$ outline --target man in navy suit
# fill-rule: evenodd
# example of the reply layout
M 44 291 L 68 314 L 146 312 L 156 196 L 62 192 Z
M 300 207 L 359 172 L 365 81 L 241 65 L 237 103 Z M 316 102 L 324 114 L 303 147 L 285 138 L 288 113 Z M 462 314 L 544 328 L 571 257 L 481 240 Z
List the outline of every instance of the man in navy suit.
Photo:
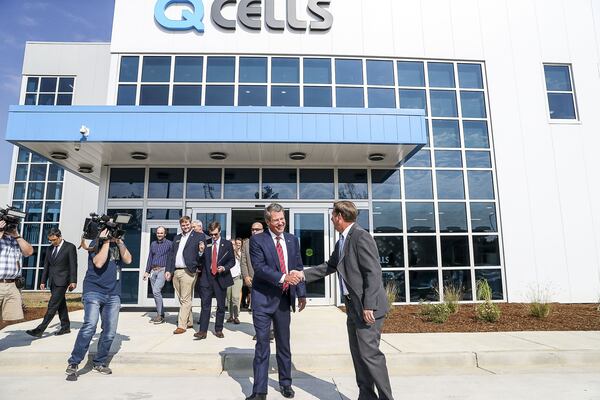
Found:
M 198 332 L 194 334 L 194 337 L 200 340 L 206 338 L 209 324 L 212 302 L 212 298 L 215 297 L 217 301 L 217 308 L 215 322 L 215 336 L 219 338 L 224 338 L 223 329 L 227 288 L 234 284 L 230 270 L 235 264 L 235 256 L 232 243 L 220 237 L 221 229 L 219 222 L 213 221 L 208 226 L 208 231 L 211 239 L 208 243 L 200 258 L 200 283 L 201 307 L 200 324 Z
M 191 220 L 189 216 L 184 216 L 179 220 L 182 233 L 175 236 L 169 257 L 167 268 L 165 275 L 167 281 L 173 280 L 173 285 L 179 299 L 180 305 L 177 328 L 173 333 L 176 334 L 182 334 L 189 328 L 193 327 L 192 305 L 194 286 L 196 281 L 197 275 L 196 269 L 199 264 L 199 251 L 204 250 L 204 234 L 195 233 L 192 229 Z
M 280 389 L 282 395 L 287 398 L 293 398 L 295 394 L 291 386 L 290 316 L 290 309 L 295 311 L 295 301 L 297 296 L 299 311 L 303 310 L 306 304 L 306 286 L 299 277 L 288 273 L 293 270 L 302 271 L 303 267 L 298 240 L 294 235 L 284 232 L 286 225 L 284 210 L 281 205 L 275 203 L 268 206 L 265 211 L 265 219 L 269 229 L 265 232 L 252 236 L 250 240 L 250 255 L 254 273 L 252 288 L 252 300 L 253 322 L 257 339 L 253 364 L 254 380 L 253 393 L 245 400 L 266 400 L 268 384 L 268 367 L 270 356 L 270 329 L 273 322 L 275 336 Z

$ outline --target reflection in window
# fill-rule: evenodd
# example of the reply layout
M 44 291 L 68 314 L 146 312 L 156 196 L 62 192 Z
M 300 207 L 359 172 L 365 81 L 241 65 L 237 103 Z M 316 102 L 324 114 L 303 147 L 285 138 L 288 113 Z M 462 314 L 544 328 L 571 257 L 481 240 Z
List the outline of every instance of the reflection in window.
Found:
M 18 164 L 17 167 L 15 175 L 15 180 L 18 181 L 25 181 L 27 180 L 29 164 Z
M 45 222 L 56 222 L 56 223 L 60 222 L 60 217 L 61 203 L 59 202 L 52 202 L 48 201 L 45 206 L 45 210 L 44 219 Z
M 334 171 L 331 169 L 300 169 L 300 199 L 334 199 Z
M 145 170 L 142 168 L 113 168 L 110 172 L 109 193 L 108 198 L 144 198 L 144 192 Z
M 474 171 L 472 170 L 467 172 L 468 176 L 470 199 L 494 199 L 494 192 L 492 176 L 492 171 Z
M 259 199 L 259 194 L 258 190 L 259 182 L 259 169 L 225 169 L 225 178 L 224 199 Z
M 142 209 L 107 209 L 107 215 L 112 216 L 118 213 L 125 213 L 133 215 L 129 223 L 123 226 L 125 233 L 125 241 L 132 256 L 132 263 L 122 267 L 125 269 L 136 269 L 141 267 L 140 254 L 143 213 Z M 137 300 L 137 293 L 136 298 Z
M 419 109 L 424 110 L 427 116 L 427 108 L 426 95 L 425 90 L 407 89 L 399 89 L 399 96 L 400 108 L 405 109 Z
M 486 151 L 466 151 L 466 160 L 467 168 L 491 168 L 491 162 L 490 153 Z
M 433 203 L 415 203 L 411 202 L 406 204 L 407 231 L 415 233 L 430 232 L 435 232 L 435 224 L 434 207 Z
M 425 87 L 424 70 L 423 62 L 403 61 L 399 61 L 397 64 L 398 84 L 399 86 L 418 87 Z
M 416 303 L 426 301 L 439 301 L 439 280 L 437 271 L 409 271 L 410 293 L 410 301 Z
M 210 85 L 206 87 L 206 91 L 205 106 L 230 106 L 234 105 L 234 86 L 224 85 Z
M 480 64 L 468 64 L 458 63 L 459 84 L 462 89 L 483 89 L 483 84 L 482 73 Z
M 304 107 L 332 107 L 332 91 L 330 87 L 318 87 L 304 86 Z
M 25 219 L 26 222 L 41 222 L 42 220 L 42 205 L 43 203 L 41 201 L 37 202 L 38 201 L 33 202 L 31 201 L 27 203 L 26 211 L 27 215 Z
M 441 243 L 442 265 L 445 267 L 470 266 L 468 238 L 467 236 L 441 236 Z
M 296 169 L 262 169 L 262 199 L 297 199 L 297 174 Z
M 44 198 L 44 194 L 45 184 L 43 183 L 29 183 L 28 187 L 27 198 L 30 199 L 36 200 L 40 200 Z
M 149 177 L 148 194 L 148 198 L 183 198 L 183 186 L 184 172 L 183 168 L 150 168 Z
M 497 224 L 495 204 L 490 202 L 486 203 L 470 203 L 471 211 L 471 223 L 473 232 L 497 232 Z
M 566 119 L 568 120 L 577 119 L 575 103 L 575 95 L 572 83 L 571 74 L 571 65 L 544 65 L 547 92 L 550 115 L 550 119 Z
M 403 238 L 400 236 L 375 236 L 374 238 L 377 246 L 380 258 L 380 263 L 382 268 L 404 268 L 404 253 Z
M 238 106 L 267 106 L 267 86 L 249 85 L 242 85 L 239 87 L 238 98 Z
M 146 215 L 146 220 L 174 220 L 178 221 L 182 216 L 182 209 L 148 209 Z
M 431 111 L 431 115 L 434 117 L 458 117 L 457 103 L 456 99 L 456 95 L 455 91 L 432 90 L 430 91 Z
M 297 107 L 300 105 L 299 90 L 299 86 L 272 86 L 271 93 L 271 106 L 278 106 Z
M 373 227 L 375 233 L 403 233 L 402 214 L 402 203 L 398 202 L 373 202 Z
M 404 173 L 406 199 L 433 199 L 432 180 L 432 175 L 430 170 L 405 170 Z
M 445 203 L 441 202 L 438 204 L 439 210 L 439 216 L 440 230 L 442 233 L 453 232 L 467 232 L 467 221 L 465 203 Z
M 384 170 L 380 169 L 371 169 L 372 189 L 372 195 L 373 199 L 398 199 L 401 197 L 400 184 L 400 171 L 397 169 Z
M 263 57 L 240 57 L 239 64 L 240 71 L 239 82 L 242 83 L 267 83 L 267 58 Z
M 173 96 L 172 105 L 177 106 L 201 106 L 202 88 L 200 85 L 175 85 L 173 88 Z
M 405 302 L 406 300 L 405 275 L 404 271 L 383 271 L 383 284 L 385 288 L 386 288 L 393 284 L 396 289 L 394 302 Z
M 499 245 L 498 236 L 473 236 L 473 245 L 475 266 L 499 266 L 500 262 Z
M 472 301 L 473 299 L 472 287 L 471 278 L 471 270 L 444 270 L 443 273 L 443 285 L 444 289 L 451 288 L 460 292 L 461 296 L 460 300 L 467 301 Z
M 408 236 L 408 251 L 409 267 L 438 267 L 437 259 L 436 240 L 435 236 Z
M 408 160 L 404 164 L 405 167 L 431 167 L 431 160 L 430 151 L 428 150 L 421 149 Z
M 489 141 L 487 125 L 487 121 L 463 121 L 465 148 L 489 148 Z
M 487 114 L 486 109 L 484 94 L 483 92 L 465 91 L 460 91 L 461 102 L 462 116 L 465 118 L 486 118 Z
M 460 148 L 460 135 L 458 121 L 450 120 L 434 120 L 432 122 L 433 136 L 434 146 L 437 147 L 456 148 Z
M 367 60 L 367 85 L 373 85 L 394 86 L 394 79 L 393 62 L 386 60 Z
M 145 56 L 143 61 L 142 76 L 142 82 L 170 82 L 171 56 Z
M 362 60 L 350 59 L 335 59 L 336 77 L 336 83 L 338 84 L 363 85 L 363 75 Z
M 331 84 L 332 80 L 331 73 L 331 59 L 308 58 L 304 58 L 304 84 Z
M 451 88 L 455 87 L 454 72 L 454 63 L 435 63 L 429 62 L 428 67 L 429 85 L 432 87 L 438 87 Z
M 437 193 L 439 199 L 465 199 L 463 171 L 447 170 L 439 170 L 436 172 L 437 182 Z
M 440 150 L 436 151 L 435 150 L 436 167 L 441 168 L 462 168 L 462 157 L 460 151 L 455 151 Z
M 117 97 L 117 105 L 123 106 L 132 105 L 136 104 L 137 85 L 119 85 Z
M 59 200 L 62 198 L 62 187 L 63 183 L 47 183 L 46 199 Z
M 139 57 L 135 56 L 122 56 L 121 61 L 119 80 L 121 82 L 137 82 L 138 78 Z
M 368 88 L 368 94 L 369 108 L 396 108 L 394 89 L 376 88 Z
M 338 189 L 338 197 L 341 199 L 368 199 L 367 170 L 355 169 L 338 169 L 338 180 L 339 184 Z
M 187 198 L 192 199 L 221 199 L 221 188 L 222 170 L 219 168 L 209 169 L 187 168 Z
M 168 105 L 169 101 L 169 85 L 142 85 L 140 93 L 140 105 L 155 106 Z
M 490 286 L 492 290 L 492 300 L 503 300 L 502 274 L 500 269 L 494 269 L 492 270 L 475 270 L 475 277 L 476 281 L 486 280 Z
M 47 164 L 42 164 L 40 165 L 31 165 L 29 173 L 29 180 L 32 181 L 46 181 Z

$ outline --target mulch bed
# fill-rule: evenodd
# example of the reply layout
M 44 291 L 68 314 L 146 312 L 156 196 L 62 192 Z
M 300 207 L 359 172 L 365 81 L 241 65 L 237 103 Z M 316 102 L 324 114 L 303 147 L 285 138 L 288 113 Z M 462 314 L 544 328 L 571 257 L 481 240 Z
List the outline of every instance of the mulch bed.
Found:
M 0 331 L 7 326 L 18 323 L 38 319 L 43 318 L 46 312 L 46 307 L 28 307 L 24 313 L 25 318 L 23 320 L 9 321 L 4 321 L 0 320 Z M 68 308 L 69 312 L 80 310 L 83 308 L 81 305 L 74 305 L 68 304 Z
M 552 304 L 550 315 L 543 320 L 529 315 L 527 304 L 513 303 L 499 303 L 501 315 L 498 321 L 494 323 L 482 322 L 477 319 L 475 313 L 475 304 L 462 304 L 456 314 L 450 316 L 447 322 L 439 324 L 427 321 L 426 317 L 421 315 L 421 306 L 416 305 L 398 306 L 393 307 L 386 320 L 383 329 L 383 333 L 414 333 L 437 332 L 496 332 L 519 331 L 600 331 L 600 312 L 597 304 Z

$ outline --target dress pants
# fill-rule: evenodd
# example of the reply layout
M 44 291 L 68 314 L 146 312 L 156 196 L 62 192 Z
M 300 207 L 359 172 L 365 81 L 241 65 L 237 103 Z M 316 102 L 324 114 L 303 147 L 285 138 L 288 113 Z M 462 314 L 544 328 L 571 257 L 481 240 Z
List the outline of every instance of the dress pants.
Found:
M 282 386 L 291 386 L 292 382 L 291 373 L 290 327 L 291 316 L 289 295 L 282 293 L 279 306 L 274 313 L 267 313 L 258 311 L 253 308 L 253 322 L 256 333 L 256 341 L 255 354 L 253 362 L 254 383 L 252 392 L 259 394 L 266 394 L 268 389 L 268 374 L 270 355 L 270 337 L 271 325 L 273 323 L 276 346 L 276 357 L 278 369 L 279 384 Z
M 229 313 L 230 318 L 239 318 L 240 298 L 242 290 L 242 280 L 241 276 L 233 277 L 234 285 L 227 288 L 227 297 L 226 295 L 227 302 L 227 306 Z
M 215 280 L 212 280 L 209 284 L 209 286 L 200 286 L 201 304 L 201 310 L 199 331 L 207 331 L 209 326 L 212 304 L 212 298 L 215 297 L 217 302 L 217 307 L 215 319 L 215 332 L 219 332 L 223 330 L 224 319 L 225 315 L 225 307 L 227 290 L 221 288 Z
M 43 320 L 36 329 L 43 332 L 51 322 L 57 312 L 58 312 L 61 324 L 61 329 L 70 329 L 70 323 L 65 296 L 68 286 L 56 286 L 52 284 L 50 288 L 51 290 L 51 296 L 48 303 L 48 308 Z
M 381 334 L 384 318 L 376 319 L 375 325 L 367 325 L 358 314 L 353 312 L 353 308 L 346 302 L 347 314 L 347 328 L 349 340 L 349 344 L 354 366 L 357 384 L 359 388 L 359 400 L 393 400 L 393 397 L 386 362 L 385 356 L 379 349 Z M 377 393 L 374 391 L 377 387 Z
M 197 273 L 192 273 L 185 268 L 174 270 L 173 285 L 180 303 L 180 308 L 178 318 L 178 328 L 187 329 L 187 326 L 193 326 L 192 304 L 194 288 L 197 276 Z

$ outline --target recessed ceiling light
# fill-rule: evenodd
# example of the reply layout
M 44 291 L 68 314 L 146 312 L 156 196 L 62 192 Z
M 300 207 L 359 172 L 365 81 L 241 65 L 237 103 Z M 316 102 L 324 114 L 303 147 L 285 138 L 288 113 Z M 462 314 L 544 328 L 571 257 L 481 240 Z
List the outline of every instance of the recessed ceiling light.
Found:
M 368 158 L 371 161 L 383 161 L 385 158 L 385 154 L 379 153 L 373 153 L 369 155 Z
M 90 165 L 80 165 L 78 169 L 78 172 L 85 174 L 88 174 L 93 172 L 93 167 Z
M 148 154 L 144 152 L 132 152 L 130 155 L 132 159 L 139 160 L 145 160 L 148 158 Z
M 68 158 L 68 154 L 65 152 L 52 152 L 50 155 L 51 158 L 58 160 L 65 160 Z
M 300 161 L 305 159 L 306 157 L 306 153 L 300 152 L 294 152 L 289 154 L 289 158 L 296 161 Z
M 227 158 L 227 154 L 223 152 L 214 152 L 210 153 L 210 158 L 214 160 L 224 160 Z

